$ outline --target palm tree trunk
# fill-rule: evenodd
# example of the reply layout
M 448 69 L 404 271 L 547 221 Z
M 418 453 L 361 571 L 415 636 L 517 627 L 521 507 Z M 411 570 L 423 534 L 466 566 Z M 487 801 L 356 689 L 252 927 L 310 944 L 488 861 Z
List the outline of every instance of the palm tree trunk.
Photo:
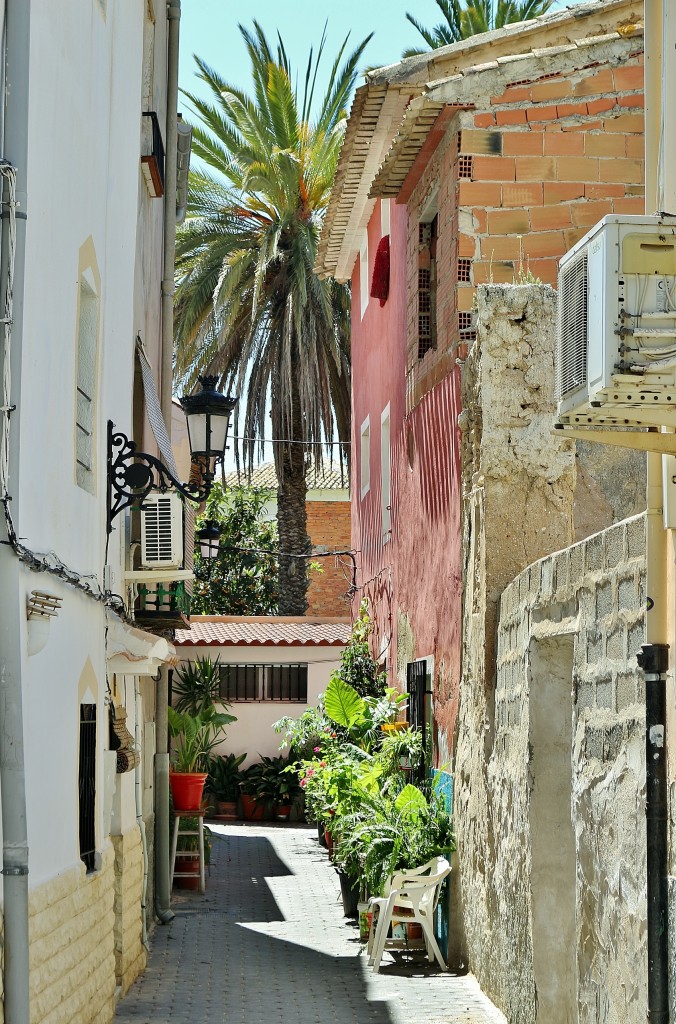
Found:
M 306 495 L 307 491 L 305 450 L 302 444 L 284 445 L 278 489 L 277 514 L 279 545 L 279 615 L 304 616 L 307 610 L 308 558 L 291 557 L 283 552 L 308 555 L 311 551 L 311 543 L 307 531 Z M 303 426 L 297 385 L 293 384 L 291 399 L 291 428 L 288 435 L 291 439 L 303 440 Z

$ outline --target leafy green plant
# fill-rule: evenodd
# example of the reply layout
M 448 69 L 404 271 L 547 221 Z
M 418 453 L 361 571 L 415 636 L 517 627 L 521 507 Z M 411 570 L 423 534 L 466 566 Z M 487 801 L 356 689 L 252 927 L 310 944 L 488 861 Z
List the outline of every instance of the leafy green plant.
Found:
M 295 763 L 290 758 L 282 756 L 273 757 L 263 756 L 260 761 L 252 765 L 246 770 L 242 784 L 242 791 L 269 805 L 291 803 L 299 793 L 298 776 Z
M 275 732 L 284 734 L 280 749 L 289 748 L 290 754 L 299 759 L 310 759 L 313 752 L 318 752 L 321 742 L 334 730 L 324 710 L 324 697 L 320 694 L 316 707 L 308 707 L 297 720 L 286 715 L 272 725 Z
M 356 690 L 342 679 L 338 673 L 334 673 L 330 681 L 324 696 L 324 706 L 327 717 L 344 731 L 347 739 L 366 750 L 372 749 L 375 744 L 380 742 L 379 729 L 383 724 L 394 721 L 400 709 L 407 702 L 407 697 L 390 687 L 379 697 L 360 697 Z
M 169 733 L 175 742 L 172 756 L 174 770 L 182 773 L 209 772 L 209 754 L 222 739 L 226 726 L 236 721 L 236 717 L 224 712 L 217 712 L 212 706 L 194 715 L 168 707 Z
M 220 683 L 220 661 L 218 657 L 214 660 L 207 657 L 198 657 L 193 661 L 186 662 L 176 671 L 172 686 L 172 694 L 175 700 L 176 711 L 185 712 L 194 716 L 211 707 L 220 699 L 219 687 Z
M 373 624 L 368 611 L 368 602 L 365 598 L 360 605 L 358 616 L 352 627 L 350 638 L 341 654 L 341 663 L 338 674 L 343 681 L 353 687 L 361 697 L 380 697 L 384 694 L 386 676 L 370 653 L 369 638 L 373 630 Z
M 276 523 L 266 518 L 266 505 L 275 492 L 270 490 L 238 486 L 229 488 L 225 491 L 220 483 L 216 482 L 207 501 L 204 514 L 196 520 L 196 530 L 207 520 L 214 520 L 221 529 L 218 551 L 215 559 L 204 560 L 198 550 L 195 554 L 195 580 L 192 602 L 193 612 L 197 614 L 259 615 L 271 614 L 277 612 L 278 596 L 278 558 L 276 551 L 278 544 Z
M 227 755 L 217 755 L 210 758 L 209 763 L 207 788 L 217 800 L 225 802 L 235 802 L 239 796 L 242 773 L 239 768 L 246 758 L 247 754 L 236 755 L 231 753 Z

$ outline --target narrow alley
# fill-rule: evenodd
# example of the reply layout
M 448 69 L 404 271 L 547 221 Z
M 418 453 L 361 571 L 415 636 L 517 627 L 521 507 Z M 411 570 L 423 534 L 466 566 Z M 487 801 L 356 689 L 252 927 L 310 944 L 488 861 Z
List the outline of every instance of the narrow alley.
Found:
M 357 926 L 343 917 L 337 875 L 318 844 L 315 828 L 244 825 L 212 826 L 214 838 L 206 895 L 180 893 L 172 905 L 177 916 L 170 925 L 154 930 L 148 967 L 117 1007 L 116 1024 L 281 1024 L 312 1024 L 329 1021 L 347 1024 L 505 1024 L 505 1018 L 481 992 L 473 977 L 441 973 L 418 953 L 406 962 L 387 953 L 380 975 L 373 974 L 360 947 Z

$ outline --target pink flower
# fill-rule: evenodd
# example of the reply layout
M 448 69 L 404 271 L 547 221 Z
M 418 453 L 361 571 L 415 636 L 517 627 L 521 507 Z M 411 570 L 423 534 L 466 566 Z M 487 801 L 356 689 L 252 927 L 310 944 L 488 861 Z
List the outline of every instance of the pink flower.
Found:
M 306 784 L 306 778 L 305 780 L 304 778 L 300 780 L 300 784 L 301 788 L 305 788 Z
M 311 768 L 310 767 L 307 771 L 306 776 L 308 778 L 314 775 L 315 773 L 315 769 Z
M 322 749 L 318 746 L 315 746 L 313 749 L 315 753 L 319 753 L 321 750 Z
M 327 765 L 328 764 L 324 761 L 321 761 L 319 767 L 321 768 L 325 768 Z

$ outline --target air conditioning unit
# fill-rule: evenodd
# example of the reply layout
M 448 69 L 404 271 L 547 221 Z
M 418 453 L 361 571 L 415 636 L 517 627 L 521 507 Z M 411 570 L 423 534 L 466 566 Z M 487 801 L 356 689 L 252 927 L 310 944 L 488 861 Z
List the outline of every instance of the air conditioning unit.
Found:
M 169 492 L 148 495 L 143 501 L 141 512 L 141 563 L 144 568 L 178 568 L 182 566 L 184 550 L 183 541 L 183 503 L 178 494 Z
M 676 217 L 610 216 L 605 217 L 561 259 L 558 282 L 557 354 L 556 381 L 559 425 L 567 426 L 615 426 L 676 425 Z

